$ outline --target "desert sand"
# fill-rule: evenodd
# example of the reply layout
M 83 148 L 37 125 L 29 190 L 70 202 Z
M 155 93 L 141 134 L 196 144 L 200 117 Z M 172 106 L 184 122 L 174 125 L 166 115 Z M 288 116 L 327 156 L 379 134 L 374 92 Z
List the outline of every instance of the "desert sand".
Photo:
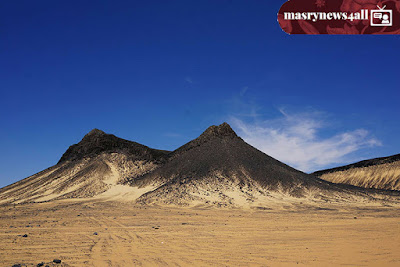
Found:
M 381 206 L 335 206 L 320 208 L 308 205 L 286 206 L 269 209 L 228 209 L 199 206 L 190 208 L 157 206 L 148 207 L 112 201 L 78 201 L 62 200 L 52 202 L 1 206 L 0 211 L 0 266 L 11 266 L 18 263 L 24 266 L 34 266 L 41 262 L 49 263 L 56 259 L 61 259 L 62 263 L 56 266 L 294 266 L 336 266 L 340 265 L 361 266 L 400 266 L 400 215 L 398 208 Z

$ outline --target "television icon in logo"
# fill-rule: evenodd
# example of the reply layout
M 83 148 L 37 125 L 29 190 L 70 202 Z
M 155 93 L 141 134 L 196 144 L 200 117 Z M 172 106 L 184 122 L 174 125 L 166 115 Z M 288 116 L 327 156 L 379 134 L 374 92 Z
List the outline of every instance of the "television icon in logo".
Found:
M 385 10 L 386 5 L 381 8 L 378 6 L 377 5 L 378 9 L 376 10 L 371 10 L 371 26 L 382 26 L 380 27 L 388 26 L 392 26 L 393 24 L 393 17 L 392 10 Z

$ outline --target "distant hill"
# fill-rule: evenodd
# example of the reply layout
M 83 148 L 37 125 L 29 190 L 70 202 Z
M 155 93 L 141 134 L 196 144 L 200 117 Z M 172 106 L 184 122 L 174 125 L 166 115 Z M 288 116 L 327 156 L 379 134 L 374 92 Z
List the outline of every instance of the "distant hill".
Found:
M 325 180 L 335 183 L 348 184 L 360 187 L 393 190 L 400 190 L 400 154 L 391 156 L 372 159 L 362 161 L 348 165 L 330 169 L 315 172 L 312 174 Z

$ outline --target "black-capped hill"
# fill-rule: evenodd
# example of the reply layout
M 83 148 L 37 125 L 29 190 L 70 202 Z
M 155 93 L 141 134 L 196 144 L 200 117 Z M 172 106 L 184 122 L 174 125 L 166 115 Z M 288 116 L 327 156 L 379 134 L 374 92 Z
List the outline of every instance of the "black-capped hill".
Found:
M 111 194 L 115 197 L 118 193 L 113 192 L 113 187 L 123 185 L 129 179 L 145 174 L 157 168 L 165 162 L 168 157 L 169 152 L 165 151 L 152 149 L 138 143 L 122 139 L 97 129 L 93 129 L 77 144 L 70 146 L 57 164 L 45 170 L 13 184 L 0 189 L 0 203 L 21 202 L 34 202 L 51 201 L 60 199 L 77 198 L 98 197 L 104 193 L 110 198 L 110 193 L 105 193 L 111 190 Z
M 211 126 L 206 130 L 197 138 L 184 145 L 171 153 L 172 157 L 162 166 L 156 170 L 150 173 L 131 181 L 132 184 L 143 186 L 156 183 L 164 183 L 168 184 L 195 181 L 207 180 L 216 182 L 224 180 L 235 183 L 239 185 L 243 184 L 256 183 L 266 188 L 273 188 L 282 187 L 287 188 L 299 185 L 319 185 L 326 183 L 317 178 L 297 170 L 267 155 L 243 141 L 232 129 L 226 122 L 218 126 Z
M 108 134 L 98 129 L 94 129 L 87 133 L 80 142 L 69 147 L 67 151 L 62 156 L 58 163 L 61 163 L 65 161 L 72 161 L 82 159 L 86 157 L 91 157 L 96 156 L 102 153 L 111 153 L 116 152 L 121 153 L 125 153 L 132 157 L 141 159 L 141 160 L 164 161 L 169 153 L 168 151 L 153 149 L 141 144 L 123 139 L 111 134 Z

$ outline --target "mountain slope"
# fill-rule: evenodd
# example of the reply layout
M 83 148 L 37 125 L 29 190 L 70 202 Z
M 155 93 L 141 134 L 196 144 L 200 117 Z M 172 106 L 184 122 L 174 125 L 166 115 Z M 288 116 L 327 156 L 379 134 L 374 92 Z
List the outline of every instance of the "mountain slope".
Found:
M 70 198 L 86 198 L 98 196 L 105 193 L 110 190 L 114 190 L 116 195 L 122 192 L 131 192 L 125 188 L 121 188 L 128 178 L 136 177 L 142 175 L 155 169 L 165 161 L 169 152 L 152 149 L 140 144 L 122 139 L 95 129 L 90 132 L 77 144 L 71 146 L 64 154 L 56 165 L 34 175 L 13 184 L 0 189 L 0 203 L 13 202 L 17 203 L 34 201 L 37 202 Z M 116 185 L 120 190 L 115 191 Z
M 279 184 L 286 187 L 296 183 L 309 183 L 316 182 L 310 176 L 294 169 L 278 161 L 256 149 L 246 143 L 232 130 L 228 124 L 225 123 L 219 126 L 212 126 L 196 139 L 188 143 L 171 153 L 171 158 L 163 167 L 133 181 L 136 185 L 145 185 L 155 181 L 163 183 L 186 179 L 198 180 L 205 179 L 210 172 L 217 171 L 226 176 L 228 180 L 237 180 L 232 176 L 238 176 L 238 182 L 243 183 L 249 180 L 244 177 L 251 177 L 251 180 L 259 183 L 267 187 L 275 187 Z
M 170 159 L 161 167 L 147 174 L 130 180 L 131 185 L 140 187 L 153 186 L 158 188 L 141 196 L 138 201 L 145 204 L 169 204 L 190 205 L 194 203 L 201 204 L 215 204 L 221 206 L 230 206 L 261 205 L 278 199 L 292 201 L 297 198 L 328 199 L 335 201 L 354 198 L 365 193 L 359 190 L 340 187 L 294 169 L 265 154 L 246 143 L 232 130 L 228 124 L 224 123 L 219 126 L 212 126 L 196 139 L 184 145 L 171 153 Z
M 371 188 L 393 190 L 400 190 L 400 154 L 391 156 L 361 161 L 353 164 L 340 167 L 319 171 L 315 172 L 314 175 L 320 177 L 320 178 L 334 183 L 347 184 L 367 188 Z

